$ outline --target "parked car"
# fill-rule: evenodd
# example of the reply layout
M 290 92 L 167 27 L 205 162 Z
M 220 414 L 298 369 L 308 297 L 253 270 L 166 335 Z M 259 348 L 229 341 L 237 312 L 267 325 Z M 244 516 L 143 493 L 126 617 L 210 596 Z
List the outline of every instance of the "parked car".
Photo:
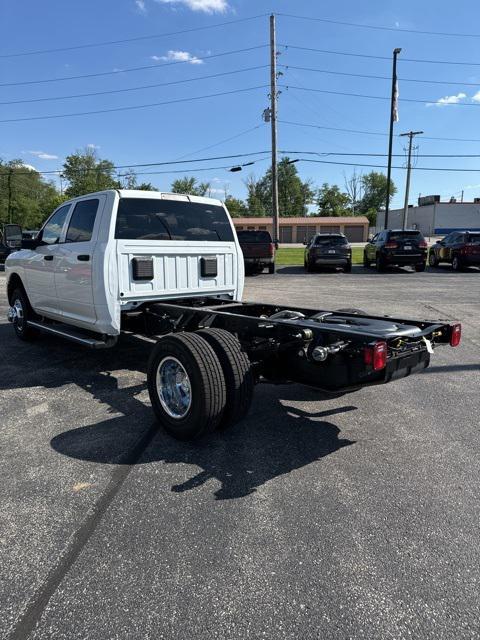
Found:
M 10 253 L 17 250 L 21 246 L 22 236 L 18 234 L 18 225 L 8 224 L 0 224 L 0 264 L 4 263 Z
M 413 266 L 417 272 L 421 272 L 425 270 L 427 257 L 427 243 L 421 232 L 417 230 L 396 230 L 394 229 L 381 231 L 368 241 L 364 249 L 363 263 L 364 267 L 368 267 L 373 263 L 379 272 L 385 271 L 388 267 L 395 266 Z
M 267 267 L 270 274 L 275 272 L 275 246 L 269 232 L 264 230 L 239 230 L 237 235 L 243 254 L 246 273 L 260 272 Z
M 443 239 L 438 241 L 430 248 L 429 255 L 429 266 L 435 267 L 442 262 L 450 263 L 453 269 L 457 271 L 470 266 L 480 266 L 480 232 L 462 231 L 456 231 L 449 234 Z
M 315 235 L 307 242 L 304 255 L 304 268 L 309 273 L 322 267 L 340 267 L 346 272 L 351 272 L 352 262 L 352 254 L 351 247 L 346 237 L 340 233 L 327 233 Z

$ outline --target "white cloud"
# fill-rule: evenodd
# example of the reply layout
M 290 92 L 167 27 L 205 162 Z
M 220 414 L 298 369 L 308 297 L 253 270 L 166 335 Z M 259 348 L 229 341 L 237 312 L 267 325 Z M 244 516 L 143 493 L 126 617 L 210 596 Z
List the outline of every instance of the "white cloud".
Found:
M 145 0 L 135 0 L 135 4 L 137 8 L 140 13 L 146 13 L 146 11 Z
M 467 98 L 467 94 L 461 92 L 456 95 L 445 96 L 439 99 L 434 103 L 427 103 L 427 106 L 433 106 L 431 105 L 441 106 L 457 104 L 461 102 Z
M 35 151 L 31 150 L 27 152 L 30 153 L 28 154 L 38 157 L 39 159 L 46 160 L 54 160 L 58 159 L 58 156 L 54 154 L 50 154 L 43 151 Z
M 185 6 L 193 11 L 201 11 L 207 13 L 225 13 L 229 8 L 227 0 L 156 0 L 159 4 L 181 5 Z
M 87 148 L 92 149 L 100 149 L 100 145 L 97 145 L 93 143 L 88 143 L 86 146 Z
M 169 50 L 165 56 L 160 56 L 154 55 L 150 58 L 155 61 L 165 61 L 186 62 L 190 64 L 203 64 L 203 60 L 197 57 L 186 51 L 176 50 Z
M 33 165 L 25 163 L 22 163 L 21 166 L 25 168 L 33 171 L 37 171 L 36 167 L 33 166 Z
M 477 93 L 472 96 L 472 100 L 475 102 L 476 102 L 480 103 L 480 91 L 477 92 Z

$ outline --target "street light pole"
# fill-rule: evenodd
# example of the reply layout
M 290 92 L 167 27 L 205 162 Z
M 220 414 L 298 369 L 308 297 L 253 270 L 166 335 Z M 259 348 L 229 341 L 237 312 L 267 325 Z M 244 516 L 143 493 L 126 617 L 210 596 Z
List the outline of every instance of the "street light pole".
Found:
M 271 163 L 272 187 L 272 207 L 273 229 L 273 239 L 275 243 L 279 243 L 279 211 L 278 188 L 277 148 L 277 61 L 276 38 L 275 15 L 270 15 L 270 58 L 271 62 L 270 69 L 271 80 L 270 97 L 271 104 L 270 109 L 271 131 L 271 152 L 272 156 Z
M 408 136 L 409 138 L 408 156 L 407 165 L 407 172 L 405 194 L 404 206 L 403 217 L 403 227 L 404 231 L 407 227 L 408 217 L 408 205 L 410 184 L 411 168 L 411 163 L 412 145 L 413 139 L 415 135 L 423 134 L 423 131 L 411 131 L 406 133 L 400 134 L 401 137 Z
M 397 93 L 397 57 L 401 51 L 401 48 L 395 48 L 393 52 L 392 84 L 391 91 L 391 100 L 389 132 L 388 162 L 387 167 L 387 185 L 385 211 L 384 228 L 388 229 L 388 220 L 390 201 L 390 193 L 391 173 L 392 157 L 393 135 L 393 129 L 394 121 L 398 120 L 396 108 L 396 102 L 398 98 Z

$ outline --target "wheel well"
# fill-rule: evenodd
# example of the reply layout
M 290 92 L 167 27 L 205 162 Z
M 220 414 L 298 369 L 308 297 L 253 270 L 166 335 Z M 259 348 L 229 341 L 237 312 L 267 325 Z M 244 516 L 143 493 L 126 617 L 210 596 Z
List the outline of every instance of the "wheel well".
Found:
M 14 272 L 10 277 L 8 282 L 7 289 L 7 295 L 9 303 L 11 303 L 11 297 L 16 289 L 20 287 L 26 295 L 25 289 L 21 279 L 19 275 Z

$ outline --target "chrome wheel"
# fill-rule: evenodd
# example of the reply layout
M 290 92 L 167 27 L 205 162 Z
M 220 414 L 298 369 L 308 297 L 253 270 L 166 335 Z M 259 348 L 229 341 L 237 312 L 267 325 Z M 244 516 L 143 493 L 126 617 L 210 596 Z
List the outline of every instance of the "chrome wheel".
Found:
M 182 363 L 171 355 L 162 359 L 157 369 L 156 383 L 159 400 L 163 408 L 169 416 L 176 419 L 180 419 L 185 417 L 191 407 L 192 399 L 191 386 L 189 377 Z
M 15 327 L 19 333 L 23 331 L 25 322 L 24 313 L 22 302 L 20 299 L 16 298 L 13 303 L 12 307 L 10 307 L 8 314 L 8 319 Z

